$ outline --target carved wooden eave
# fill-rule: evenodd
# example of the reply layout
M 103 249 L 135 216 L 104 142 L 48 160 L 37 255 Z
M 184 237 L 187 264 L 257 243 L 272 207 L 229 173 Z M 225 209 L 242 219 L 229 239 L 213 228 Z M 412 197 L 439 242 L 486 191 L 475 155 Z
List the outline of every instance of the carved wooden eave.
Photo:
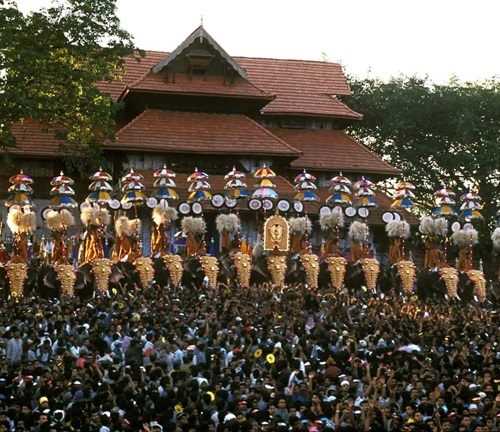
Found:
M 152 68 L 153 73 L 159 73 L 175 59 L 179 54 L 193 43 L 198 38 L 202 41 L 206 40 L 227 62 L 242 78 L 247 78 L 247 72 L 237 63 L 232 59 L 229 55 L 205 30 L 201 24 L 188 38 L 173 51 L 169 54 L 155 66 Z

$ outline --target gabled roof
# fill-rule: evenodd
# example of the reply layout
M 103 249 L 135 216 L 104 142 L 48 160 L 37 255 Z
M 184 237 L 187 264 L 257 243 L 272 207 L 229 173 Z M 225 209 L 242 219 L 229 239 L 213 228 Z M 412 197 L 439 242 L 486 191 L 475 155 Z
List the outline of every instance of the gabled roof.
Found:
M 232 59 L 226 52 L 208 33 L 201 24 L 190 36 L 173 51 L 164 58 L 156 65 L 155 65 L 152 70 L 155 74 L 159 72 L 165 67 L 185 49 L 191 45 L 198 38 L 202 41 L 206 41 L 217 51 L 221 54 L 221 55 L 233 68 L 242 78 L 246 78 L 247 74 L 245 70 Z
M 16 140 L 16 147 L 9 148 L 9 152 L 19 156 L 40 157 L 53 157 L 59 154 L 58 150 L 60 142 L 55 137 L 53 132 L 44 132 L 44 127 L 38 121 L 27 119 L 22 123 L 13 125 L 12 132 Z
M 342 131 L 338 130 L 312 129 L 297 129 L 269 128 L 270 132 L 279 137 L 295 148 L 303 152 L 302 156 L 290 163 L 292 167 L 300 169 L 304 168 L 309 170 L 324 171 L 360 172 L 395 175 L 401 172 L 388 164 L 372 153 L 364 146 Z
M 241 57 L 234 57 L 234 60 L 243 66 L 247 73 L 246 78 L 250 85 L 268 95 L 275 96 L 274 100 L 265 106 L 261 111 L 266 114 L 279 114 L 339 117 L 349 119 L 358 120 L 362 118 L 361 114 L 355 112 L 338 100 L 335 96 L 351 94 L 340 64 L 318 61 L 284 60 Z M 142 81 L 149 81 L 149 73 L 154 66 L 160 64 L 165 57 L 165 53 L 153 51 L 147 51 L 145 57 L 138 63 L 132 56 L 125 59 L 125 72 L 116 80 L 111 83 L 105 82 L 97 83 L 98 88 L 104 92 L 109 92 L 114 100 L 118 100 L 120 96 L 127 88 L 136 85 L 135 89 L 140 90 Z
M 340 95 L 344 96 L 351 94 L 340 64 L 320 61 L 286 60 L 237 57 L 238 62 L 248 71 L 248 79 L 258 87 L 278 97 L 262 109 L 263 114 L 294 114 L 332 116 L 361 120 L 362 115 L 352 110 L 335 98 Z
M 190 76 L 188 73 L 176 73 L 175 78 L 175 83 L 165 81 L 162 74 L 156 74 L 149 72 L 138 80 L 127 87 L 119 99 L 123 99 L 128 91 L 179 94 L 189 94 L 231 97 L 244 97 L 259 98 L 271 101 L 274 97 L 256 87 L 246 79 L 240 77 L 236 77 L 231 85 L 225 84 L 221 76 L 213 75 L 194 75 Z
M 291 146 L 248 117 L 241 115 L 217 114 L 155 110 L 147 109 L 118 132 L 116 141 L 107 143 L 104 148 L 111 149 L 181 153 L 221 154 L 260 155 L 298 157 L 302 153 Z

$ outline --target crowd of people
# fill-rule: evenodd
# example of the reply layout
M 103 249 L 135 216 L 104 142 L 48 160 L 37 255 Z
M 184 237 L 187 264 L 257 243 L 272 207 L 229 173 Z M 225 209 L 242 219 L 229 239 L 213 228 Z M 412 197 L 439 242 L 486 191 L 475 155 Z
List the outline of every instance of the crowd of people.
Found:
M 362 290 L 354 295 L 340 291 L 317 291 L 302 287 L 274 287 L 230 288 L 221 284 L 216 287 L 182 288 L 154 287 L 124 295 L 100 296 L 84 301 L 75 298 L 51 301 L 24 297 L 11 299 L 2 304 L 0 323 L 0 431 L 98 431 L 189 432 L 202 431 L 320 431 L 497 432 L 500 419 L 500 317 L 488 304 L 424 303 L 411 296 L 380 296 Z

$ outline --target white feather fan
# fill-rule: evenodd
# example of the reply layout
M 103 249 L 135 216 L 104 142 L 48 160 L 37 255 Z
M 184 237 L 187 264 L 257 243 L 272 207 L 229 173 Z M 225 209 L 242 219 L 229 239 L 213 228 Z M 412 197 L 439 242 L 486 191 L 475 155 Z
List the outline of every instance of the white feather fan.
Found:
M 186 233 L 195 235 L 204 233 L 203 232 L 203 222 L 201 218 L 197 217 L 188 216 L 183 218 L 181 223 L 183 231 Z
M 351 241 L 358 242 L 364 242 L 366 239 L 366 227 L 365 223 L 355 221 L 351 223 L 349 230 L 348 235 L 351 240 Z
M 464 230 L 462 229 L 457 231 L 452 234 L 451 239 L 453 243 L 457 248 L 461 249 L 469 246 L 472 244 L 473 246 L 478 244 L 479 240 L 478 231 L 474 229 Z
M 293 217 L 288 220 L 289 226 L 290 234 L 295 235 L 303 235 L 307 232 L 309 235 L 312 231 L 312 224 L 311 220 L 307 217 L 297 217 L 295 218 Z
M 218 232 L 221 233 L 225 231 L 229 233 L 237 232 L 238 228 L 238 217 L 234 214 L 219 214 L 216 218 L 216 227 Z

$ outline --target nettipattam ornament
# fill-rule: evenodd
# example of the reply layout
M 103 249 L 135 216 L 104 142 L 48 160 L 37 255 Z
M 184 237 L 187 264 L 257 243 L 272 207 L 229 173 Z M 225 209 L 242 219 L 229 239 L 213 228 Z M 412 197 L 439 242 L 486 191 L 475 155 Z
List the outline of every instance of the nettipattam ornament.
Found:
M 273 285 L 278 286 L 283 286 L 285 277 L 285 274 L 287 269 L 286 256 L 282 256 L 271 254 L 267 258 L 267 263 L 269 271 L 270 271 Z
M 457 297 L 457 288 L 459 280 L 458 272 L 455 268 L 451 267 L 442 267 L 439 271 L 441 279 L 444 281 L 446 288 L 448 296 L 452 299 Z
M 144 289 L 150 284 L 150 282 L 153 280 L 155 272 L 153 266 L 152 260 L 148 257 L 138 257 L 135 261 L 135 265 L 139 272 L 141 281 Z
M 111 273 L 111 269 L 112 263 L 110 259 L 106 258 L 99 258 L 91 260 L 91 264 L 96 281 L 96 285 L 101 295 L 105 294 L 107 292 L 109 284 L 109 277 Z
M 216 287 L 217 283 L 218 270 L 219 270 L 217 258 L 215 257 L 205 255 L 200 257 L 199 260 L 206 277 L 207 277 L 209 281 L 209 285 L 212 287 Z
M 246 253 L 240 252 L 234 254 L 232 258 L 236 269 L 237 273 L 238 280 L 241 286 L 245 288 L 250 286 L 250 279 L 252 268 L 251 257 Z
M 172 286 L 176 288 L 180 286 L 182 279 L 183 271 L 182 260 L 180 256 L 171 254 L 173 255 L 168 255 L 164 256 L 165 264 L 168 269 L 170 274 L 171 282 Z
M 376 286 L 378 275 L 380 271 L 380 264 L 377 259 L 369 258 L 365 258 L 360 260 L 365 277 L 367 286 L 367 288 L 374 292 L 376 291 Z
M 338 256 L 329 256 L 326 260 L 330 274 L 333 287 L 340 291 L 343 288 L 347 262 L 344 257 Z
M 57 279 L 61 282 L 61 286 L 62 294 L 70 298 L 74 296 L 74 285 L 76 278 L 75 268 L 69 264 L 58 264 L 54 267 L 57 275 Z
M 398 273 L 400 277 L 403 289 L 406 293 L 410 293 L 413 291 L 415 275 L 415 266 L 413 262 L 404 260 L 397 262 L 397 267 Z
M 319 265 L 318 261 L 319 259 L 317 255 L 313 254 L 302 254 L 300 258 L 303 268 L 306 274 L 306 282 L 310 287 L 312 289 L 316 289 L 318 285 Z
M 486 280 L 482 271 L 480 270 L 475 270 L 473 269 L 466 272 L 466 273 L 470 280 L 474 283 L 475 289 L 479 298 L 480 302 L 484 302 L 486 298 Z
M 11 297 L 17 298 L 23 295 L 23 284 L 27 277 L 27 265 L 23 262 L 9 262 L 6 266 L 8 277 L 9 278 L 10 292 Z

